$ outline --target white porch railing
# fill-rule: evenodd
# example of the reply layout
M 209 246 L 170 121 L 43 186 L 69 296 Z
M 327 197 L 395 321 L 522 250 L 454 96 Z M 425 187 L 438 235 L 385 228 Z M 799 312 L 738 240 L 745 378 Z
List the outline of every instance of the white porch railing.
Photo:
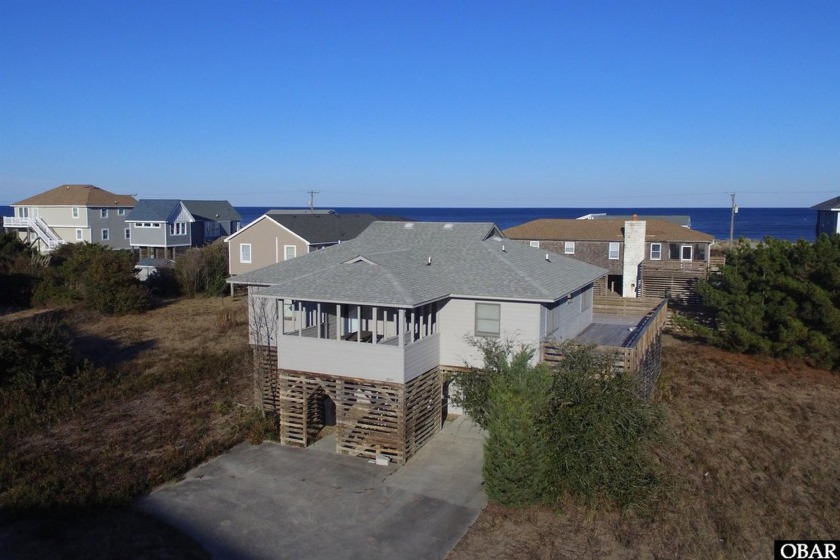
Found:
M 26 228 L 35 232 L 43 243 L 51 250 L 65 242 L 50 226 L 39 217 L 4 217 L 3 222 L 4 227 L 15 228 Z

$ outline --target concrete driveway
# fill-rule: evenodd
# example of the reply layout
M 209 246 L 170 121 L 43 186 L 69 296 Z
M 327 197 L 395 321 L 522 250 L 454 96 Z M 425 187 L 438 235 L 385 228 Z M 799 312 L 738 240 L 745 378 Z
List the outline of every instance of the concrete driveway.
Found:
M 486 504 L 481 477 L 483 432 L 464 416 L 452 421 L 404 466 L 377 466 L 363 459 L 335 454 L 329 443 L 301 449 L 266 443 L 255 447 L 246 443 L 190 471 L 182 481 L 158 489 L 138 503 L 143 510 L 195 538 L 214 558 L 268 559 L 413 558 L 443 558 L 453 549 Z

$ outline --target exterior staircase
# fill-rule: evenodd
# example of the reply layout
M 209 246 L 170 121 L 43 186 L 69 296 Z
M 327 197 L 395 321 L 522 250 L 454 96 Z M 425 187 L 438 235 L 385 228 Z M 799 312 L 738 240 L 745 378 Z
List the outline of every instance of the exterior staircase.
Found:
M 6 228 L 23 228 L 35 232 L 39 239 L 46 247 L 48 252 L 52 250 L 65 242 L 48 224 L 39 217 L 3 217 L 3 226 Z

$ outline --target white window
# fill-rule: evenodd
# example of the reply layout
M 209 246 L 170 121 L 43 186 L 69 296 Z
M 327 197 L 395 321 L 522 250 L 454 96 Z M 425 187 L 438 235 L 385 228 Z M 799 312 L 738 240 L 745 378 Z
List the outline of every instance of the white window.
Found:
M 240 245 L 240 263 L 251 263 L 251 244 L 244 243 Z
M 121 208 L 117 209 L 117 215 L 119 216 L 123 216 L 126 214 L 126 210 L 124 208 Z
M 573 241 L 566 241 L 564 245 L 564 254 L 571 254 L 571 255 L 575 254 L 575 242 Z
M 103 208 L 101 209 L 100 210 L 100 217 L 103 218 L 108 218 L 108 210 L 107 208 Z
M 130 228 L 125 228 L 124 232 L 125 236 L 125 239 L 130 239 Z
M 292 259 L 296 257 L 296 245 L 284 245 L 284 260 L 288 260 Z
M 76 229 L 75 232 L 75 237 L 76 241 L 82 241 L 83 239 L 83 230 L 81 229 Z
M 19 213 L 19 217 L 24 218 L 28 217 L 28 208 L 26 207 L 20 207 L 22 208 L 18 208 Z
M 619 258 L 620 246 L 619 242 L 609 242 L 609 260 L 618 260 Z
M 109 229 L 106 228 L 101 230 L 101 240 L 106 241 L 110 239 L 110 236 Z
M 500 336 L 500 304 L 475 303 L 475 332 L 476 336 L 491 337 L 496 337 Z
M 73 207 L 72 210 L 72 217 L 75 218 L 79 218 L 79 208 L 77 207 Z
M 693 261 L 693 245 L 682 245 L 681 248 L 681 254 L 680 252 L 681 261 Z
M 540 242 L 537 240 L 531 240 L 528 244 L 532 247 L 539 248 L 540 246 Z
M 177 222 L 170 225 L 170 234 L 175 236 L 186 235 L 187 231 L 187 224 L 183 222 Z
M 661 260 L 662 248 L 661 243 L 651 243 L 650 248 L 650 260 Z

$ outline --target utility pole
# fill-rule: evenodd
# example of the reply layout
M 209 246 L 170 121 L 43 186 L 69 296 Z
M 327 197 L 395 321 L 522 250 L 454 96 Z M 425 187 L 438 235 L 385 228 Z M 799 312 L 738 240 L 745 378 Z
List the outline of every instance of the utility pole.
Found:
M 309 204 L 309 210 L 312 211 L 314 210 L 314 196 L 320 192 L 318 191 L 311 190 L 306 192 L 310 195 Z
M 731 197 L 731 212 L 730 229 L 729 244 L 731 250 L 734 240 L 734 228 L 735 216 L 738 212 L 738 208 L 735 202 L 735 197 L 736 193 L 730 193 Z

